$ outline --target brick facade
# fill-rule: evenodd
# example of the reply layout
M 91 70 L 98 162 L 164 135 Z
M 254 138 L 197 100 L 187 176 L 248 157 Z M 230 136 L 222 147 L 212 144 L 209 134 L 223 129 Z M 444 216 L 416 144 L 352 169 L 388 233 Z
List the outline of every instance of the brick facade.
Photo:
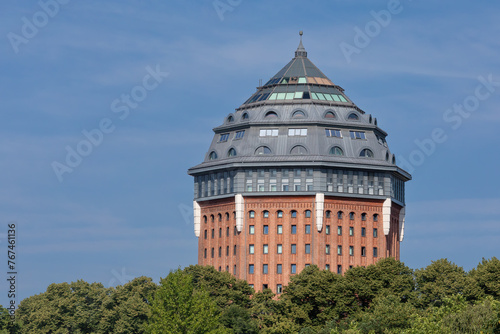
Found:
M 384 235 L 383 218 L 383 201 L 370 199 L 331 197 L 325 197 L 322 229 L 318 231 L 316 223 L 315 196 L 272 196 L 258 197 L 245 197 L 243 227 L 241 232 L 236 231 L 235 206 L 233 197 L 225 199 L 200 202 L 201 210 L 201 221 L 199 242 L 198 261 L 199 265 L 210 265 L 221 271 L 228 271 L 240 279 L 244 279 L 258 291 L 266 286 L 276 293 L 278 285 L 284 286 L 288 284 L 293 265 L 297 274 L 307 265 L 314 264 L 322 269 L 329 268 L 330 271 L 343 273 L 352 266 L 367 266 L 384 257 L 393 257 L 399 260 L 399 213 L 401 206 L 392 204 L 388 236 Z M 281 265 L 281 273 L 278 273 L 278 265 Z M 253 264 L 253 273 L 249 272 Z

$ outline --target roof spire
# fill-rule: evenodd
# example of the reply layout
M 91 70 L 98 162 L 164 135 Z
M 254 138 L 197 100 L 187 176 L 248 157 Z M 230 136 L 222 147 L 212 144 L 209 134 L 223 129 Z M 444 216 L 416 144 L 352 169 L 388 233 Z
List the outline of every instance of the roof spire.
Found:
M 302 43 L 302 39 L 303 31 L 301 31 L 299 32 L 300 38 L 300 42 L 298 47 L 296 51 L 295 52 L 295 57 L 307 57 L 307 53 Z

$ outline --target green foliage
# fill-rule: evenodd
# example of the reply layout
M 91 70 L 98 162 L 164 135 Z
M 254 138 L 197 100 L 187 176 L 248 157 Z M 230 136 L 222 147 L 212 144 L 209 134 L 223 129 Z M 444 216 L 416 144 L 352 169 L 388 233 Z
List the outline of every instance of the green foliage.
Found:
M 364 308 L 368 307 L 376 296 L 386 295 L 390 294 L 398 297 L 400 301 L 405 302 L 411 299 L 414 293 L 415 287 L 413 271 L 401 262 L 392 258 L 380 259 L 376 264 L 368 266 L 367 268 L 361 267 L 354 267 L 346 272 L 345 277 L 347 284 L 347 288 L 356 298 L 358 305 Z
M 415 271 L 417 287 L 417 305 L 422 307 L 433 306 L 440 306 L 444 298 L 457 294 L 464 295 L 474 283 L 471 279 L 468 279 L 465 272 L 462 267 L 460 267 L 446 259 L 439 259 L 441 260 L 433 261 L 430 265 L 425 268 Z M 472 295 L 472 293 L 468 293 L 468 295 Z
M 21 333 L 52 333 L 56 334 L 69 333 L 95 333 L 100 320 L 103 300 L 108 296 L 110 291 L 99 283 L 89 283 L 79 280 L 80 281 L 69 283 L 52 284 L 48 287 L 46 292 L 26 299 L 21 302 L 15 316 L 21 325 Z
M 200 288 L 195 289 L 192 276 L 180 270 L 173 271 L 165 278 L 161 280 L 159 289 L 155 293 L 152 303 L 152 313 L 147 326 L 147 332 L 153 334 L 191 334 L 220 333 L 224 331 L 218 330 L 220 313 L 215 300 L 210 298 L 209 293 Z
M 114 333 L 118 334 L 133 333 L 144 333 L 144 324 L 148 321 L 150 314 L 149 297 L 154 294 L 157 289 L 157 285 L 153 283 L 151 278 L 143 277 L 136 278 L 130 282 L 112 289 L 110 294 L 106 298 L 103 303 L 103 308 L 100 322 L 98 328 L 98 333 Z
M 308 325 L 313 326 L 323 325 L 327 321 L 351 312 L 356 306 L 355 299 L 353 295 L 346 294 L 344 289 L 346 282 L 344 277 L 326 270 L 320 271 L 317 266 L 308 266 L 301 273 L 292 277 L 289 284 L 284 290 L 281 300 L 286 303 L 287 302 L 298 308 L 290 307 L 294 314 L 288 315 L 299 325 L 304 326 Z
M 481 290 L 484 295 L 491 296 L 500 301 L 500 261 L 495 256 L 489 260 L 483 258 L 481 263 L 474 269 L 469 272 L 468 276 L 476 282 L 478 286 Z
M 157 285 L 148 277 L 140 277 L 122 286 L 106 289 L 101 284 L 81 282 L 51 284 L 44 293 L 24 299 L 16 312 L 16 323 L 12 323 L 6 309 L 0 307 L 0 334 L 29 333 L 73 334 L 136 333 L 171 333 L 286 334 L 290 333 L 309 334 L 396 334 L 500 333 L 500 261 L 496 258 L 484 260 L 468 273 L 458 266 L 444 259 L 433 262 L 425 268 L 414 271 L 392 258 L 387 258 L 367 267 L 356 267 L 347 271 L 344 276 L 320 270 L 315 266 L 306 267 L 300 274 L 292 276 L 280 297 L 267 290 L 255 293 L 244 280 L 238 280 L 226 272 L 218 272 L 212 267 L 192 266 L 172 272 Z
M 469 334 L 481 333 L 485 334 L 492 333 L 500 333 L 500 303 L 491 299 L 490 300 L 486 300 L 479 304 L 473 305 L 467 305 L 461 312 L 451 313 L 444 317 L 443 322 L 444 327 L 448 327 L 451 333 L 464 333 Z
M 254 292 L 245 280 L 237 280 L 234 276 L 227 272 L 220 272 L 211 266 L 192 265 L 184 269 L 185 273 L 191 275 L 194 286 L 198 289 L 202 289 L 208 292 L 211 298 L 215 300 L 218 306 L 222 309 L 232 304 L 236 304 L 245 308 L 250 307 L 250 297 Z
M 221 316 L 220 320 L 221 324 L 227 328 L 232 329 L 232 332 L 236 334 L 253 334 L 258 333 L 258 329 L 255 321 L 251 318 L 248 310 L 240 306 L 235 304 L 228 307 L 224 310 Z
M 401 303 L 399 296 L 389 295 L 387 296 L 381 296 L 376 298 L 367 312 L 362 313 L 359 323 L 359 328 L 362 333 L 369 333 L 380 334 L 389 331 L 399 331 L 411 327 L 412 320 L 417 312 L 417 310 L 409 303 Z

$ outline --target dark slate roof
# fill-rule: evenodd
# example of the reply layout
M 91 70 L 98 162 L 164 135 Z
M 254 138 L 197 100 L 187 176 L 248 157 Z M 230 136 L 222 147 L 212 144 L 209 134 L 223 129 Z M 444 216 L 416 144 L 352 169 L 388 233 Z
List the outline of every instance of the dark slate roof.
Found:
M 215 135 L 203 162 L 189 170 L 190 174 L 202 173 L 208 170 L 239 166 L 253 165 L 261 163 L 267 165 L 272 164 L 276 166 L 307 163 L 332 165 L 339 164 L 345 167 L 392 171 L 400 174 L 402 178 L 412 178 L 409 174 L 396 166 L 394 162 L 395 158 L 386 141 L 387 133 L 378 127 L 376 119 L 360 109 L 344 94 L 344 90 L 330 81 L 308 58 L 301 41 L 293 59 L 265 84 L 257 89 L 256 93 L 233 113 L 229 114 L 223 123 L 214 129 Z M 290 129 L 301 129 L 308 134 L 294 136 L 289 134 Z M 343 155 L 332 155 L 331 150 L 335 147 L 341 148 Z M 336 130 L 340 136 L 327 136 L 327 130 Z M 352 138 L 352 131 L 363 133 L 363 138 Z M 271 130 L 273 135 L 265 136 L 261 134 L 261 130 Z M 366 157 L 361 153 L 366 149 L 370 150 L 372 157 Z M 262 147 L 266 147 L 266 154 L 259 154 Z M 299 153 L 295 148 L 300 145 Z M 235 157 L 228 152 L 236 153 Z

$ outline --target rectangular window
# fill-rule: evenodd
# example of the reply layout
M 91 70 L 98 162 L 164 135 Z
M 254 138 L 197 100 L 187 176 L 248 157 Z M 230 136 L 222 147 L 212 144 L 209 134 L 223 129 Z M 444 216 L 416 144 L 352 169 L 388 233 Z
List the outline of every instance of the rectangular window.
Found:
M 330 270 L 330 265 L 328 264 L 325 265 L 325 270 L 329 270 L 328 271 Z
M 351 139 L 361 139 L 365 140 L 366 139 L 365 134 L 364 132 L 356 131 L 350 131 L 350 135 Z
M 297 191 L 301 191 L 301 185 L 299 184 L 295 184 L 294 186 L 294 190 Z
M 296 274 L 296 264 L 291 264 L 291 274 Z
M 282 264 L 277 264 L 277 274 L 282 274 Z
M 277 225 L 277 234 L 282 234 L 283 232 L 283 226 L 281 225 Z
M 325 232 L 328 236 L 330 233 L 330 225 L 326 225 L 325 228 Z
M 341 265 L 337 265 L 337 272 L 338 274 L 342 274 L 342 266 Z
M 362 246 L 361 249 L 361 256 L 364 257 L 366 256 L 366 247 Z
M 354 246 L 349 246 L 349 254 L 350 256 L 354 256 Z
M 225 142 L 227 141 L 229 137 L 229 133 L 224 133 L 226 134 L 221 134 L 220 137 L 219 142 Z
M 305 247 L 305 254 L 310 254 L 311 250 L 310 247 L 311 249 L 310 245 L 311 246 L 310 244 L 306 244 Z
M 373 237 L 376 238 L 378 237 L 378 232 L 377 228 L 374 228 L 373 231 Z
M 282 254 L 282 244 L 278 244 L 277 247 L 277 254 Z
M 215 235 L 214 229 L 212 229 L 211 232 L 211 238 L 213 239 Z
M 226 256 L 229 256 L 229 246 L 226 246 Z
M 249 247 L 249 254 L 254 254 L 254 250 L 255 248 L 253 244 L 250 244 Z
M 221 257 L 222 255 L 222 249 L 223 248 L 219 247 L 218 252 L 218 256 Z
M 354 227 L 350 226 L 352 227 L 349 227 L 349 235 L 352 236 L 354 235 Z
M 337 129 L 325 129 L 327 138 L 328 137 L 335 137 L 342 138 L 341 131 Z
M 269 233 L 269 227 L 268 225 L 264 225 L 263 228 L 263 234 L 266 235 Z
M 305 225 L 305 234 L 311 234 L 311 225 Z
M 237 253 L 237 247 L 238 246 L 234 245 L 233 250 L 233 255 L 236 255 Z
M 297 225 L 291 225 L 291 234 L 296 234 L 297 231 L 296 226 Z
M 291 254 L 296 254 L 296 244 L 292 244 L 291 247 Z
M 337 253 L 338 255 L 342 255 L 342 246 L 340 245 L 338 245 L 337 249 Z
M 240 139 L 244 137 L 244 135 L 245 131 L 243 130 L 241 131 L 237 131 L 235 135 L 235 138 L 233 139 Z
M 259 133 L 260 138 L 261 137 L 264 137 L 269 136 L 274 137 L 278 136 L 278 129 L 261 129 Z
M 289 185 L 287 184 L 283 184 L 282 187 L 283 191 L 289 191 Z
M 331 245 L 327 244 L 325 246 L 325 252 L 326 254 L 330 254 L 330 246 Z
M 255 265 L 251 264 L 249 266 L 249 274 L 254 274 L 254 266 Z
M 373 249 L 373 257 L 378 257 L 378 249 L 379 248 L 375 247 Z
M 268 264 L 263 264 L 263 274 L 268 274 Z
M 270 191 L 277 191 L 277 185 L 275 184 L 270 184 Z
M 296 129 L 293 128 L 288 130 L 288 136 L 307 136 L 307 128 L 297 129 Z
M 263 254 L 268 254 L 269 248 L 267 244 L 264 244 L 263 247 Z
M 258 187 L 258 191 L 260 192 L 264 192 L 265 190 L 265 185 L 263 184 L 259 184 Z
M 361 229 L 361 235 L 362 237 L 366 237 L 366 229 L 367 228 L 363 227 Z
M 342 226 L 338 226 L 338 227 L 337 231 L 338 235 L 342 235 Z
M 255 233 L 255 226 L 253 225 L 249 225 L 249 234 L 252 235 Z
M 204 239 L 207 239 L 207 230 L 204 230 Z
M 233 275 L 236 275 L 237 273 L 237 267 L 235 264 L 233 267 Z
M 283 291 L 283 289 L 282 284 L 277 284 L 276 292 L 277 294 L 281 294 Z
M 211 248 L 211 258 L 214 258 L 214 248 Z
M 230 231 L 229 227 L 226 227 L 226 236 L 229 237 Z

